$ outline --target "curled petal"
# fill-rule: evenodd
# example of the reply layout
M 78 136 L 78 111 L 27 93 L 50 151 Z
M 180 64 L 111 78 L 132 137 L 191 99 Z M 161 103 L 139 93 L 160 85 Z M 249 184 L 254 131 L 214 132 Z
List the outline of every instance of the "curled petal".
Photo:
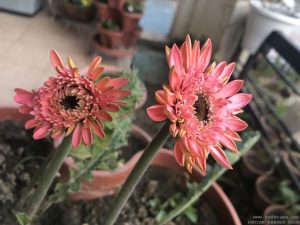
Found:
M 220 147 L 216 146 L 210 146 L 210 153 L 217 162 L 221 165 L 229 169 L 232 169 L 232 167 L 230 163 L 228 161 L 226 156 L 224 152 Z
M 63 68 L 63 64 L 58 54 L 55 50 L 51 50 L 50 53 L 50 59 L 54 68 L 56 69 L 57 68 Z
M 166 108 L 162 105 L 155 105 L 147 108 L 147 113 L 150 118 L 154 121 L 163 121 L 168 118 L 167 117 L 164 112 L 164 108 Z
M 25 129 L 30 129 L 35 127 L 38 126 L 38 122 L 34 119 L 30 119 L 32 120 L 28 120 L 25 124 Z
M 169 83 L 172 90 L 175 91 L 177 90 L 181 82 L 181 78 L 180 77 L 173 66 L 170 70 L 169 75 Z
M 60 130 L 56 130 L 55 132 L 52 132 L 51 136 L 53 139 L 57 139 L 61 137 L 62 137 L 63 133 L 64 135 L 64 130 L 62 129 L 58 129 Z
M 235 142 L 231 139 L 224 135 L 223 137 L 222 135 L 220 141 L 222 145 L 236 153 L 238 152 L 237 146 L 236 146 Z
M 179 130 L 178 129 L 176 124 L 174 123 L 172 123 L 169 128 L 169 131 L 172 136 L 175 137 L 177 136 Z

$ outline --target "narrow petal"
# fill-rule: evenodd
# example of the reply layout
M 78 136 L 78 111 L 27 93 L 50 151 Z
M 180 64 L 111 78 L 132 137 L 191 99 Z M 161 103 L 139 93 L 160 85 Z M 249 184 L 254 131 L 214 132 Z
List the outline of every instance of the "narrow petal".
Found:
M 38 126 L 39 123 L 34 119 L 30 119 L 32 120 L 28 120 L 25 124 L 25 129 L 30 129 L 35 127 Z
M 51 50 L 50 53 L 50 59 L 54 68 L 62 68 L 63 66 L 63 64 L 58 54 L 55 50 Z
M 169 58 L 169 66 L 170 68 L 174 66 L 175 66 L 175 69 L 177 73 L 182 74 L 183 74 L 184 70 L 182 62 L 181 53 L 179 49 L 176 44 L 174 44 L 171 50 Z
M 242 88 L 244 81 L 242 80 L 235 80 L 230 82 L 225 86 L 220 90 L 220 91 L 216 93 L 215 97 L 218 98 L 226 98 L 234 95 Z
M 112 104 L 105 104 L 107 105 L 103 105 L 102 108 L 103 110 L 112 111 L 110 112 L 115 112 L 119 111 L 120 107 L 118 105 Z
M 176 124 L 174 123 L 172 123 L 169 128 L 169 131 L 172 136 L 175 137 L 177 136 L 179 130 L 178 129 Z
M 220 140 L 221 144 L 225 147 L 231 150 L 236 153 L 238 152 L 238 151 L 237 147 L 234 141 L 226 136 L 222 136 Z
M 229 129 L 233 131 L 241 131 L 248 127 L 248 124 L 244 121 L 236 117 L 232 118 L 230 118 L 226 120 L 226 122 L 225 126 Z
M 203 72 L 207 67 L 209 63 L 211 58 L 212 48 L 211 40 L 209 38 L 205 43 L 203 47 L 201 49 L 199 60 L 197 64 L 199 69 L 199 71 Z
M 101 91 L 104 91 L 108 85 L 110 81 L 110 78 L 108 77 L 106 77 L 102 79 L 96 84 L 96 88 Z
M 108 121 L 112 121 L 112 119 L 111 115 L 106 112 L 102 111 L 98 111 L 96 114 L 96 116 L 102 120 Z
M 104 67 L 99 67 L 95 69 L 91 72 L 87 74 L 87 78 L 92 79 L 90 80 L 96 81 L 100 76 L 104 70 Z
M 110 91 L 105 93 L 105 96 L 110 100 L 114 100 L 126 97 L 130 95 L 132 93 L 128 90 L 110 90 Z
M 217 162 L 221 165 L 229 169 L 232 169 L 232 167 L 230 163 L 228 161 L 226 156 L 224 152 L 220 147 L 216 146 L 210 146 L 210 153 Z
M 154 121 L 163 121 L 168 118 L 167 117 L 164 112 L 164 108 L 166 108 L 162 105 L 155 105 L 147 108 L 147 113 L 150 118 Z
M 92 138 L 92 133 L 90 127 L 86 126 L 88 125 L 83 125 L 82 128 L 82 134 L 83 140 L 85 144 L 90 145 L 92 144 L 93 136 Z
M 51 136 L 53 139 L 57 139 L 61 137 L 64 133 L 64 130 L 62 129 L 60 129 L 54 132 L 52 132 Z
M 217 78 L 222 72 L 226 66 L 226 62 L 222 62 L 218 64 L 217 65 L 213 70 L 211 74 L 211 76 Z
M 174 156 L 179 165 L 184 166 L 184 164 L 185 158 L 183 153 L 182 152 L 181 148 L 180 141 L 177 141 L 174 147 Z
M 242 108 L 248 104 L 252 99 L 252 95 L 250 94 L 242 93 L 238 93 L 240 94 L 237 94 L 229 98 L 229 100 L 232 102 L 226 107 L 229 109 L 238 109 Z
M 34 139 L 36 140 L 44 138 L 48 133 L 50 128 L 50 125 L 48 124 L 44 125 L 43 125 L 35 129 L 33 136 Z
M 32 108 L 24 105 L 22 106 L 20 106 L 18 110 L 20 113 L 25 114 L 29 114 L 32 110 Z
M 97 66 L 99 66 L 102 60 L 102 57 L 98 56 L 94 58 L 90 64 L 89 67 L 87 74 L 89 79 L 93 79 L 92 74 L 94 73 L 95 69 L 100 68 Z
M 218 80 L 221 81 L 225 81 L 229 79 L 233 72 L 235 68 L 235 63 L 230 63 L 230 64 L 226 66 L 222 73 L 219 75 Z
M 102 139 L 105 137 L 105 134 L 101 125 L 94 121 L 90 121 L 90 124 L 93 130 L 96 134 L 96 135 Z
M 79 123 L 78 123 L 73 133 L 72 139 L 72 143 L 73 147 L 77 147 L 81 144 L 82 138 L 82 125 Z
M 110 86 L 114 86 L 116 88 L 120 88 L 126 85 L 127 83 L 128 85 L 129 80 L 126 78 L 114 78 L 110 80 L 109 84 Z
M 176 71 L 174 66 L 170 69 L 169 76 L 169 83 L 172 90 L 174 91 L 178 90 L 179 87 L 181 82 L 181 78 L 180 77 Z

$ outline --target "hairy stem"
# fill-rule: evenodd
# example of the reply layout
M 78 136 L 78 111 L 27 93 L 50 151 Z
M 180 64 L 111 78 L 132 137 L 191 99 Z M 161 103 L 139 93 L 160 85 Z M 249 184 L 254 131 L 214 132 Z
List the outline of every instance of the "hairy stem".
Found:
M 122 187 L 117 196 L 107 216 L 103 225 L 113 225 L 117 219 L 122 209 L 138 183 L 141 179 L 143 175 L 158 151 L 162 146 L 165 142 L 169 136 L 169 124 L 170 123 L 166 122 L 157 133 L 151 142 L 149 143 L 141 157 L 133 169 L 131 173 Z
M 48 159 L 49 159 L 42 167 L 34 179 L 34 183 L 31 187 L 25 194 L 25 199 L 21 197 L 21 202 L 25 202 L 21 206 L 21 207 L 18 211 L 24 212 L 30 219 L 33 219 L 36 213 L 44 199 L 52 183 L 63 163 L 65 158 L 71 150 L 71 136 L 67 136 L 64 140 L 62 144 L 56 149 L 54 150 L 53 154 L 50 155 Z

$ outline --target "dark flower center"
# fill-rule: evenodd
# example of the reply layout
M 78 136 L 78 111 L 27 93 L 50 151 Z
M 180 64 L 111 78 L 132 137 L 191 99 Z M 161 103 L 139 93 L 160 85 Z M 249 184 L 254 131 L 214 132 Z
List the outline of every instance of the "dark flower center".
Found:
M 198 120 L 201 121 L 205 122 L 205 123 L 209 122 L 209 103 L 207 98 L 202 94 L 197 94 L 198 98 L 195 102 L 194 105 L 195 111 L 195 115 L 196 115 Z
M 78 100 L 76 96 L 66 96 L 64 97 L 66 98 L 62 99 L 61 104 L 66 110 L 71 109 L 75 109 L 78 105 Z

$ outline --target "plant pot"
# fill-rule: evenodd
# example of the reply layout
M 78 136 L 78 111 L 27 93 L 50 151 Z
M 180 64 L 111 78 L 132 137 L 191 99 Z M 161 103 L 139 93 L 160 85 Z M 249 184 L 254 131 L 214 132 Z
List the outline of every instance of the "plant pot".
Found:
M 263 165 L 258 165 L 258 162 L 262 161 L 256 157 L 257 155 L 255 151 L 251 151 L 242 157 L 241 172 L 244 177 L 250 179 L 252 179 L 258 176 L 265 174 L 267 175 L 272 173 L 274 169 L 274 165 L 272 163 Z
M 294 163 L 291 158 L 291 156 L 297 160 L 300 161 L 300 153 L 299 153 L 295 151 L 288 152 L 284 151 L 280 154 L 282 154 L 282 158 L 283 162 L 285 165 L 289 170 L 291 172 L 296 176 L 299 178 L 300 178 L 300 171 Z
M 267 175 L 263 175 L 257 178 L 255 185 L 255 188 L 254 203 L 257 209 L 263 210 L 270 205 L 279 205 L 283 207 L 286 207 L 290 205 L 288 204 L 281 204 L 277 203 L 269 197 L 269 196 L 266 190 L 267 185 L 275 185 L 276 182 L 277 184 L 279 179 L 273 176 Z
M 288 214 L 288 213 L 285 207 L 278 205 L 272 205 L 268 207 L 264 210 L 264 221 L 266 225 L 273 224 L 274 224 L 274 220 L 279 221 L 283 221 L 279 224 L 288 224 L 288 221 L 283 222 L 284 220 L 281 220 L 280 217 L 283 218 L 285 218 Z M 276 219 L 273 217 L 276 216 Z
M 132 32 L 137 30 L 139 23 L 139 22 L 143 15 L 143 13 L 129 13 L 123 10 L 122 12 L 123 24 L 123 30 L 126 32 Z
M 243 49 L 247 49 L 252 55 L 256 52 L 264 40 L 271 32 L 276 30 L 282 32 L 290 37 L 296 35 L 297 31 L 300 27 L 300 19 L 282 14 L 263 7 L 263 1 L 251 0 L 250 3 L 251 7 L 248 15 L 246 28 L 242 44 Z
M 94 38 L 94 46 L 97 51 L 101 52 L 101 54 L 104 54 L 108 56 L 119 58 L 130 57 L 135 53 L 136 49 L 132 48 L 126 49 L 128 48 L 110 48 L 103 44 L 101 39 L 100 36 L 101 35 L 95 35 Z
M 215 212 L 217 214 L 220 224 L 233 225 L 241 225 L 240 219 L 231 202 L 223 191 L 220 186 L 214 183 L 212 185 L 205 193 L 200 200 L 206 201 Z M 107 184 L 113 184 L 119 186 L 127 177 L 142 154 L 142 151 L 140 151 L 123 167 L 127 168 L 122 168 L 114 172 L 110 172 L 106 171 L 103 175 L 105 175 L 105 179 L 101 182 L 105 182 Z M 161 149 L 156 156 L 152 162 L 152 165 L 159 166 L 167 169 L 172 171 L 176 174 L 180 174 L 181 175 L 187 171 L 184 168 L 179 166 L 175 160 L 172 151 L 164 149 Z M 93 192 L 77 194 L 70 195 L 72 200 L 91 200 L 96 199 L 103 196 L 103 191 L 97 187 Z M 191 179 L 194 181 L 201 181 L 203 177 L 198 169 L 194 169 L 193 173 L 191 175 Z M 118 174 L 119 178 L 114 180 L 114 177 Z M 110 192 L 104 194 L 113 194 L 114 190 Z M 86 186 L 91 184 L 86 183 Z M 87 188 L 92 188 L 87 186 Z M 98 185 L 102 185 L 102 183 Z M 120 183 L 116 182 L 119 181 Z
M 70 194 L 70 198 L 74 201 L 83 200 L 81 199 L 89 200 L 98 198 L 106 195 L 110 195 L 115 193 L 115 192 L 126 179 L 130 173 L 132 169 L 140 157 L 143 152 L 139 151 L 132 156 L 132 158 L 121 167 L 114 171 L 109 171 L 99 170 L 93 171 L 93 179 L 88 181 L 83 179 L 81 182 L 81 188 L 79 192 Z M 132 128 L 132 134 L 146 145 L 152 138 L 147 133 L 137 126 L 133 125 Z M 74 162 L 72 158 L 68 157 L 65 163 L 68 167 L 74 167 Z
M 139 39 L 141 35 L 142 31 L 137 31 L 137 30 L 133 32 L 124 32 L 124 45 L 127 47 L 131 47 L 135 45 L 136 45 L 136 44 Z
M 81 22 L 89 22 L 93 20 L 94 16 L 94 9 L 92 5 L 87 7 L 83 7 L 70 3 L 70 1 L 68 0 L 64 0 L 64 6 L 66 15 L 71 19 L 74 20 Z
M 108 4 L 96 1 L 96 5 L 98 17 L 101 23 L 110 18 L 110 10 L 108 6 Z
M 98 24 L 98 28 L 102 44 L 107 47 L 112 48 L 116 48 L 121 46 L 123 41 L 123 32 L 121 31 L 111 31 L 106 29 L 99 25 Z
M 120 10 L 122 9 L 126 1 L 127 0 L 108 0 L 108 5 L 112 8 Z

